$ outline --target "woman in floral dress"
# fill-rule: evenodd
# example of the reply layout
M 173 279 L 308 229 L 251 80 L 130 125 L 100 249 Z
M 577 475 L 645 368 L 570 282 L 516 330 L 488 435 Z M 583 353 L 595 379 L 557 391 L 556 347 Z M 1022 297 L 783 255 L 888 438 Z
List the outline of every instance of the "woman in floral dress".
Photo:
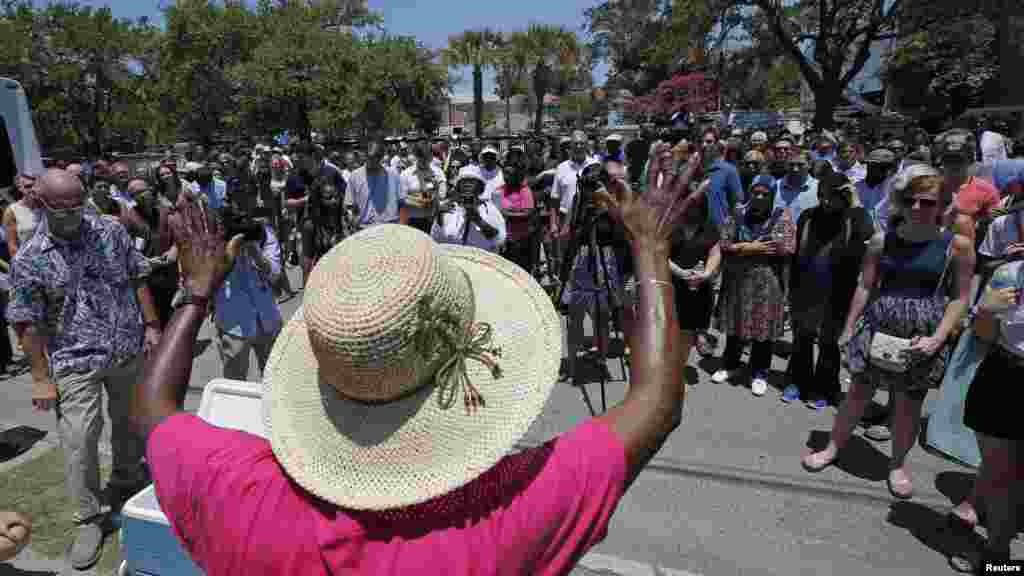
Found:
M 767 392 L 767 376 L 770 368 L 774 341 L 783 335 L 784 299 L 781 278 L 784 263 L 795 250 L 795 225 L 789 209 L 773 210 L 773 194 L 769 177 L 757 177 L 751 186 L 749 204 L 737 206 L 735 214 L 727 219 L 721 231 L 721 249 L 724 259 L 724 274 L 719 306 L 719 329 L 727 335 L 723 369 L 713 374 L 712 381 L 718 383 L 735 379 L 739 374 L 742 351 L 747 343 L 751 344 L 750 367 L 752 392 L 759 397 Z
M 968 306 L 970 286 L 975 264 L 973 241 L 942 227 L 943 205 L 941 175 L 928 165 L 917 165 L 906 170 L 893 181 L 890 193 L 890 205 L 897 213 L 899 225 L 872 237 L 863 260 L 861 282 L 854 293 L 839 346 L 847 354 L 847 366 L 852 379 L 849 390 L 833 425 L 829 444 L 825 449 L 805 456 L 802 465 L 810 472 L 820 471 L 836 460 L 879 385 L 888 387 L 891 397 L 893 442 L 888 487 L 894 497 L 904 499 L 912 497 L 913 487 L 906 464 L 906 455 L 917 440 L 922 406 L 928 389 L 939 387 L 949 351 L 949 337 L 961 321 Z M 872 346 L 877 334 L 909 340 L 909 347 L 902 354 L 908 367 L 902 372 L 873 357 Z

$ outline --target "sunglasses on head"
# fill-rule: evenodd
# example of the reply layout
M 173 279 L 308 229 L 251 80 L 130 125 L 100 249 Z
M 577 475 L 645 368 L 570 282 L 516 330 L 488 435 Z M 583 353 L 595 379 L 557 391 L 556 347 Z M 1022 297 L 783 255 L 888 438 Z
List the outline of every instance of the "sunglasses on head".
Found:
M 908 208 L 913 207 L 916 203 L 920 203 L 921 206 L 925 208 L 932 208 L 938 205 L 938 200 L 931 198 L 920 198 L 908 196 L 902 199 L 903 205 Z

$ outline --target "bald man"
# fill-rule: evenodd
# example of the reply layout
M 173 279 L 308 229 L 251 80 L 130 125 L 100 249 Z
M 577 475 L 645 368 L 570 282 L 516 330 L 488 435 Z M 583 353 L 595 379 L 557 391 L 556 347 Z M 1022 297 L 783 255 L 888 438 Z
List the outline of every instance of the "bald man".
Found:
M 116 511 L 126 498 L 142 487 L 145 479 L 141 463 L 145 448 L 128 421 L 132 387 L 142 378 L 144 353 L 157 345 L 160 338 L 158 318 L 150 292 L 144 282 L 149 270 L 144 256 L 135 249 L 124 227 L 113 219 L 102 217 L 85 208 L 85 194 L 79 179 L 63 170 L 48 170 L 37 183 L 37 194 L 46 215 L 35 235 L 18 251 L 13 268 L 9 321 L 25 327 L 32 351 L 33 405 L 40 411 L 57 408 L 58 429 L 65 456 L 65 481 L 78 531 L 68 559 L 76 569 L 86 569 L 98 560 L 104 535 L 100 527 L 102 507 L 97 446 L 103 425 L 102 390 L 107 390 L 114 468 L 110 480 L 111 507 Z

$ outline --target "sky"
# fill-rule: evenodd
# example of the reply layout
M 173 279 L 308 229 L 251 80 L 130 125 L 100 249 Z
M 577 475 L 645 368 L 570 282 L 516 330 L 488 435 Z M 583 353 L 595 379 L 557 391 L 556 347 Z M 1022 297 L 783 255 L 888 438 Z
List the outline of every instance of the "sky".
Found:
M 393 34 L 414 36 L 427 47 L 440 48 L 446 45 L 449 36 L 467 29 L 487 27 L 500 31 L 510 31 L 526 28 L 531 21 L 563 26 L 585 37 L 583 14 L 586 9 L 598 4 L 600 0 L 515 0 L 508 2 L 495 2 L 491 0 L 368 0 L 369 7 L 383 16 L 385 29 Z M 98 6 L 109 5 L 115 16 L 135 19 L 145 16 L 161 22 L 160 3 L 174 0 L 83 0 L 83 4 Z M 462 81 L 453 89 L 456 96 L 472 96 L 472 75 L 467 71 L 461 71 Z M 607 74 L 607 65 L 600 62 L 594 71 L 595 85 L 603 85 Z M 494 94 L 493 73 L 485 75 L 484 95 Z M 43 4 L 45 0 L 36 0 L 36 4 Z

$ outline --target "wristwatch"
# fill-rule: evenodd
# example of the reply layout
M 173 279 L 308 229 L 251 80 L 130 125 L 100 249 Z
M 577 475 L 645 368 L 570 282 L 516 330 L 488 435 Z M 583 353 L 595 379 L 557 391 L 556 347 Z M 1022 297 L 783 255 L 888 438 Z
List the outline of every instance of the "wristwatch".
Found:
M 181 289 L 179 297 L 175 304 L 175 309 L 181 308 L 188 305 L 194 305 L 206 310 L 208 306 L 210 298 L 207 296 L 199 296 L 192 293 L 191 289 L 186 286 Z

